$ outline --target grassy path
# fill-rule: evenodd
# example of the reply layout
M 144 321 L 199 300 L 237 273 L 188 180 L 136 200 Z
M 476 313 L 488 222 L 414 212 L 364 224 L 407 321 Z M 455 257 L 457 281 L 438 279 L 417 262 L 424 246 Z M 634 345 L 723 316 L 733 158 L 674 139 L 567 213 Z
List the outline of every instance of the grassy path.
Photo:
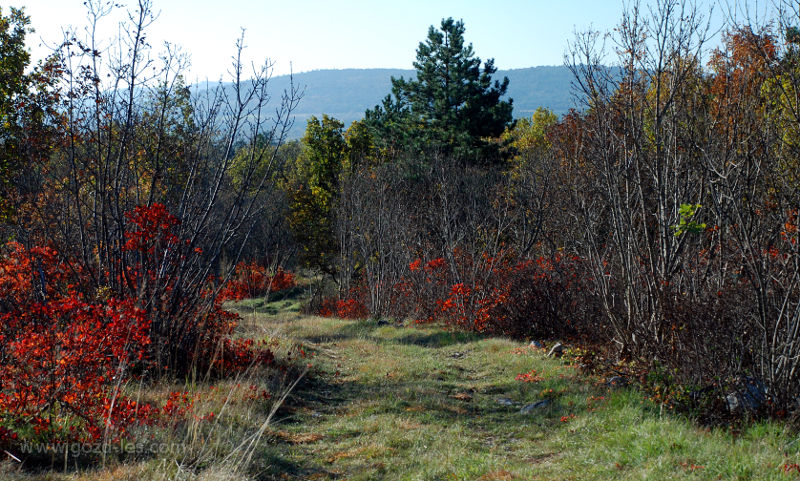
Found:
M 761 479 L 800 479 L 798 471 L 784 472 L 784 464 L 800 462 L 800 440 L 774 423 L 755 425 L 735 438 L 726 432 L 703 430 L 683 420 L 661 413 L 633 390 L 606 387 L 602 380 L 590 379 L 561 362 L 516 342 L 445 331 L 440 328 L 379 326 L 375 323 L 308 317 L 290 313 L 274 315 L 243 312 L 268 333 L 301 344 L 313 366 L 310 377 L 302 383 L 276 425 L 265 453 L 263 478 L 317 480 L 458 480 Z M 515 381 L 516 375 L 532 371 L 543 380 L 532 382 Z M 550 403 L 522 415 L 520 407 L 545 399 Z

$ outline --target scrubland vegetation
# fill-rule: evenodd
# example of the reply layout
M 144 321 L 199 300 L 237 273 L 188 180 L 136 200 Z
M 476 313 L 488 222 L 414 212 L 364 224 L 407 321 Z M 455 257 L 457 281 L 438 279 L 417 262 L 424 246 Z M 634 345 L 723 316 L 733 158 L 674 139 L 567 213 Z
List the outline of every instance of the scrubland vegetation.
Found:
M 236 46 L 230 86 L 197 88 L 182 79 L 187 59 L 172 48 L 158 55 L 146 41 L 153 5 L 139 0 L 113 49 L 99 51 L 100 39 L 69 32 L 51 57 L 33 66 L 25 48 L 28 20 L 21 10 L 0 11 L 0 370 L 0 447 L 5 457 L 0 475 L 20 479 L 679 479 L 795 479 L 800 475 L 797 418 L 800 413 L 800 184 L 800 29 L 796 4 L 786 2 L 762 23 L 729 21 L 720 47 L 711 48 L 704 16 L 690 4 L 675 0 L 630 5 L 613 33 L 584 32 L 571 41 L 567 56 L 579 104 L 562 118 L 545 109 L 514 122 L 507 79 L 496 79 L 494 62 L 476 57 L 462 23 L 449 17 L 430 30 L 417 49 L 416 78 L 392 79 L 392 93 L 348 127 L 328 115 L 310 118 L 302 141 L 286 139 L 303 88 L 270 92 L 271 63 L 246 72 L 241 38 Z M 116 6 L 89 0 L 89 33 Z

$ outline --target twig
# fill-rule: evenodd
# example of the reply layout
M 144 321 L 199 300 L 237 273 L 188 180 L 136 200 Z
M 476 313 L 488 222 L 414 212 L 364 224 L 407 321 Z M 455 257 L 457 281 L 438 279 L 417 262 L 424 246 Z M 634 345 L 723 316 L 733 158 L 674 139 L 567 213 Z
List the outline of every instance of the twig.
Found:
M 19 463 L 22 463 L 22 461 L 7 450 L 3 450 L 3 452 L 15 461 Z

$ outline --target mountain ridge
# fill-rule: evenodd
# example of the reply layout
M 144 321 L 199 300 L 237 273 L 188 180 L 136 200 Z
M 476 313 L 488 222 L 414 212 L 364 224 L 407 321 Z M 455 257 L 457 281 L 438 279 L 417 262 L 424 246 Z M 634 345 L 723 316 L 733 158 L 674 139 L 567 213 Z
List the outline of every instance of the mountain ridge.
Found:
M 295 121 L 288 136 L 291 140 L 302 137 L 308 119 L 312 116 L 328 115 L 342 121 L 346 127 L 356 120 L 363 118 L 364 111 L 376 107 L 391 90 L 391 77 L 414 77 L 417 71 L 411 69 L 377 68 L 366 69 L 349 68 L 345 69 L 322 69 L 287 75 L 274 76 L 270 81 L 269 90 L 273 98 L 267 106 L 268 111 L 274 109 L 280 99 L 280 94 L 290 86 L 290 80 L 303 91 L 303 96 L 293 114 Z M 499 70 L 492 76 L 496 81 L 508 76 L 509 85 L 506 98 L 513 99 L 513 118 L 530 117 L 538 107 L 546 107 L 560 116 L 575 106 L 572 93 L 572 74 L 566 66 L 539 66 L 526 68 Z M 226 88 L 231 84 L 223 84 Z

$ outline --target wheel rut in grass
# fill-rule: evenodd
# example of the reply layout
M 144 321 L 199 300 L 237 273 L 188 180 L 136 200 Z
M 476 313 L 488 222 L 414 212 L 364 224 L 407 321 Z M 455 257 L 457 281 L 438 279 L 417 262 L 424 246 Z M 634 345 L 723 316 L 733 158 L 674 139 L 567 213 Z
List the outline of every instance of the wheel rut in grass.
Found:
M 287 458 L 296 461 L 298 477 L 369 479 L 382 473 L 390 479 L 415 470 L 433 470 L 439 477 L 465 470 L 482 475 L 499 466 L 531 465 L 529 459 L 551 459 L 555 454 L 539 445 L 542 429 L 530 429 L 537 424 L 553 424 L 557 407 L 544 408 L 535 416 L 520 415 L 518 405 L 510 406 L 496 402 L 499 397 L 514 398 L 519 405 L 541 399 L 542 388 L 524 385 L 514 379 L 517 373 L 531 370 L 536 357 L 511 354 L 521 345 L 515 342 L 429 327 L 378 326 L 373 323 L 315 318 L 314 322 L 303 318 L 288 326 L 283 334 L 299 344 L 312 367 L 307 378 L 297 388 L 280 428 L 306 442 L 294 442 L 286 435 Z

